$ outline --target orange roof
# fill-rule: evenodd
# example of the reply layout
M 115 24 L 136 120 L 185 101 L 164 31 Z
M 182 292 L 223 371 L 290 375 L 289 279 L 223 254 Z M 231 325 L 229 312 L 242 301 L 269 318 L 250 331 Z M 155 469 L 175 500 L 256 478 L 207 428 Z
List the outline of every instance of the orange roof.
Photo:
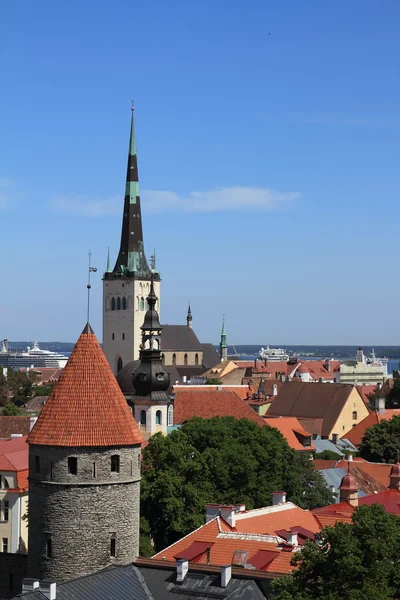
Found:
M 271 561 L 263 570 L 270 572 L 283 573 L 289 573 L 293 568 L 290 564 L 290 561 L 293 556 L 291 552 L 282 552 L 276 542 L 264 540 L 259 536 L 257 540 L 254 536 L 246 536 L 235 533 L 224 533 L 219 527 L 220 517 L 216 517 L 208 523 L 199 528 L 177 542 L 152 557 L 164 560 L 174 562 L 176 556 L 181 554 L 195 542 L 207 542 L 209 546 L 209 564 L 221 566 L 231 564 L 233 555 L 235 551 L 240 550 L 248 553 L 248 560 L 260 550 L 264 550 L 276 552 L 276 558 Z M 193 560 L 199 564 L 207 562 L 207 553 L 205 551 Z
M 316 449 L 312 441 L 309 446 L 303 446 L 296 435 L 297 432 L 301 436 L 311 438 L 311 434 L 304 430 L 304 429 L 296 417 L 284 417 L 272 418 L 264 417 L 264 421 L 270 426 L 278 429 L 285 438 L 292 449 L 299 451 L 311 451 Z
M 368 407 L 370 403 L 370 398 L 369 400 L 368 395 L 373 394 L 376 389 L 376 385 L 362 385 L 360 386 L 356 386 L 357 389 L 363 401 L 367 407 Z
M 400 409 L 386 409 L 385 413 L 378 413 L 377 411 L 373 411 L 366 417 L 345 434 L 341 437 L 347 439 L 355 445 L 357 446 L 361 444 L 362 439 L 367 429 L 385 420 L 391 420 L 395 415 L 400 416 Z
M 313 465 L 316 470 L 323 470 L 328 469 L 335 468 L 337 464 L 337 460 L 333 459 L 313 459 L 312 462 Z
M 334 377 L 334 372 L 340 365 L 340 361 L 336 360 L 330 360 L 329 367 L 329 371 L 327 368 L 327 364 L 325 360 L 319 360 L 315 361 L 301 361 L 300 366 L 296 371 L 296 373 L 304 373 L 308 372 L 315 381 L 317 381 L 321 378 L 325 380 L 329 380 L 333 381 Z
M 350 460 L 350 469 L 352 471 L 356 468 L 354 467 L 359 467 L 359 470 L 386 488 L 390 485 L 390 481 L 389 477 L 392 466 L 391 464 L 381 463 L 370 463 L 365 461 L 361 461 L 355 460 L 353 465 Z M 337 463 L 336 468 L 342 468 L 347 470 L 349 461 L 342 460 Z
M 235 527 L 230 530 L 242 533 L 249 533 L 275 535 L 277 530 L 290 528 L 300 526 L 313 532 L 317 532 L 320 529 L 312 513 L 308 510 L 302 509 L 294 505 L 290 508 L 282 510 L 282 505 L 274 507 L 268 507 L 265 509 L 256 509 L 236 514 Z
M 265 426 L 264 420 L 243 400 L 234 391 L 208 391 L 192 389 L 188 390 L 177 387 L 174 403 L 174 420 L 175 424 L 180 424 L 195 416 L 207 419 L 217 416 L 232 416 L 238 419 L 245 418 L 255 422 L 261 426 Z
M 253 389 L 250 388 L 249 385 L 194 385 L 184 385 L 186 384 L 178 385 L 173 385 L 174 392 L 183 391 L 200 391 L 207 392 L 226 391 L 230 391 L 234 392 L 243 400 L 253 393 Z
M 132 414 L 93 331 L 88 323 L 79 338 L 60 378 L 43 408 L 28 438 L 28 443 L 32 444 L 77 447 L 129 446 L 141 444 L 143 440 Z
M 0 441 L 0 470 L 7 471 L 12 471 L 16 472 L 28 469 L 28 446 L 26 442 L 27 436 L 15 438 L 4 441 Z

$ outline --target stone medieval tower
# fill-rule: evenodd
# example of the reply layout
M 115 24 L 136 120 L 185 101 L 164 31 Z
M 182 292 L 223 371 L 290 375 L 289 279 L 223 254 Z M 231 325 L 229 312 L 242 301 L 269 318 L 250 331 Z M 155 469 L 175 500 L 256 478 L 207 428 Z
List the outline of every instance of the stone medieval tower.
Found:
M 139 536 L 140 463 L 142 436 L 89 323 L 79 338 L 63 372 L 28 438 L 29 448 L 29 537 L 28 572 L 31 577 L 61 581 L 89 574 L 113 564 L 128 564 L 138 556 Z
M 115 375 L 125 364 L 138 359 L 141 340 L 141 333 L 140 329 L 147 309 L 146 298 L 150 291 L 150 278 L 153 273 L 155 291 L 158 297 L 158 303 L 157 310 L 160 311 L 160 278 L 155 269 L 155 254 L 152 258 L 151 270 L 149 267 L 144 250 L 136 148 L 134 126 L 134 113 L 132 108 L 131 128 L 123 215 L 121 240 L 119 253 L 113 271 L 108 263 L 103 280 L 103 351 Z

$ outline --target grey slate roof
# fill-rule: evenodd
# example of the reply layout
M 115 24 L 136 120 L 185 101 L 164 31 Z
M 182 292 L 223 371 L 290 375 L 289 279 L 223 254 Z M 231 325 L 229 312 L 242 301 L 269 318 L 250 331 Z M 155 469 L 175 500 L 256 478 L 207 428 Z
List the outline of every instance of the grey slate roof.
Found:
M 151 592 L 156 600 L 173 599 L 179 598 L 183 600 L 192 600 L 195 598 L 199 600 L 219 599 L 236 600 L 265 600 L 265 597 L 253 579 L 244 579 L 232 578 L 226 588 L 221 588 L 221 583 L 220 574 L 216 574 L 193 572 L 189 572 L 181 584 L 176 582 L 176 570 L 141 566 L 140 569 Z
M 335 496 L 335 503 L 340 503 L 340 496 L 339 487 L 341 483 L 343 477 L 347 474 L 347 470 L 340 468 L 333 468 L 331 469 L 324 469 L 319 471 L 322 475 L 326 483 L 331 489 L 332 485 L 335 489 L 336 498 Z M 359 490 L 358 495 L 360 497 L 367 495 L 361 490 Z
M 162 325 L 161 346 L 161 351 L 195 351 L 202 352 L 203 349 L 194 331 L 186 325 Z
M 58 584 L 56 590 L 56 596 L 57 600 L 159 600 L 154 598 L 148 589 L 147 585 L 139 569 L 131 564 L 126 566 L 115 567 L 67 582 Z M 45 597 L 41 591 L 34 591 L 18 595 L 14 598 L 22 598 L 25 600 L 44 600 Z
M 317 454 L 326 450 L 332 451 L 341 456 L 344 456 L 344 453 L 334 444 L 330 440 L 326 440 L 316 439 L 317 440 L 312 440 L 315 446 Z
M 209 369 L 216 365 L 220 363 L 220 357 L 214 346 L 210 343 L 201 343 L 203 351 L 203 365 L 205 369 Z
M 172 599 L 191 600 L 195 598 L 199 600 L 266 600 L 254 579 L 241 579 L 233 577 L 226 588 L 221 587 L 220 574 L 210 573 L 188 572 L 182 585 L 176 582 L 176 569 L 172 567 L 168 568 L 129 565 L 125 566 L 113 567 L 94 574 L 56 585 L 56 600 L 163 600 Z M 33 600 L 45 600 L 43 592 L 35 591 L 17 595 L 14 599 Z

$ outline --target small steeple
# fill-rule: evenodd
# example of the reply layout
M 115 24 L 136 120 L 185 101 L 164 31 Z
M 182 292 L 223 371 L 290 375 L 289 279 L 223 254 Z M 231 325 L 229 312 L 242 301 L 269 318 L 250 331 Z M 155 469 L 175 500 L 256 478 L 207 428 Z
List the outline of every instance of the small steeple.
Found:
M 113 273 L 120 274 L 130 277 L 150 277 L 150 270 L 145 256 L 144 249 L 140 200 L 138 170 L 134 124 L 134 109 L 132 105 L 131 126 L 129 148 L 126 182 L 124 206 L 121 239 L 120 249 Z
M 144 321 L 141 327 L 142 333 L 142 341 L 140 353 L 140 362 L 139 366 L 133 375 L 133 386 L 135 390 L 135 395 L 133 402 L 136 407 L 140 400 L 149 401 L 153 403 L 164 404 L 170 403 L 171 399 L 167 392 L 170 385 L 170 377 L 162 364 L 161 351 L 161 338 L 162 326 L 160 325 L 158 312 L 155 309 L 157 298 L 154 289 L 154 279 L 152 275 L 150 290 L 147 300 L 149 307 L 145 315 Z
M 225 315 L 223 318 L 223 322 L 222 326 L 220 344 L 220 356 L 221 362 L 227 361 L 228 357 L 228 349 L 226 332 L 225 327 Z
M 264 380 L 263 376 L 262 376 L 259 382 L 258 393 L 258 399 L 265 397 L 265 389 Z
M 190 300 L 188 305 L 187 320 L 187 326 L 190 328 L 192 328 L 192 315 L 191 311 Z
M 104 272 L 109 273 L 111 272 L 110 263 L 110 249 L 108 246 L 107 260 L 106 271 Z

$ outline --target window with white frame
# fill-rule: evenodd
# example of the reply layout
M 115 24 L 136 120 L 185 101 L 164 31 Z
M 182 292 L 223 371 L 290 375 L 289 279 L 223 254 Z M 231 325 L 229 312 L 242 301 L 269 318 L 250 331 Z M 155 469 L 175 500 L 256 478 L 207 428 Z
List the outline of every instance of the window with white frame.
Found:
M 168 408 L 168 426 L 173 426 L 174 419 L 173 406 L 171 403 Z

